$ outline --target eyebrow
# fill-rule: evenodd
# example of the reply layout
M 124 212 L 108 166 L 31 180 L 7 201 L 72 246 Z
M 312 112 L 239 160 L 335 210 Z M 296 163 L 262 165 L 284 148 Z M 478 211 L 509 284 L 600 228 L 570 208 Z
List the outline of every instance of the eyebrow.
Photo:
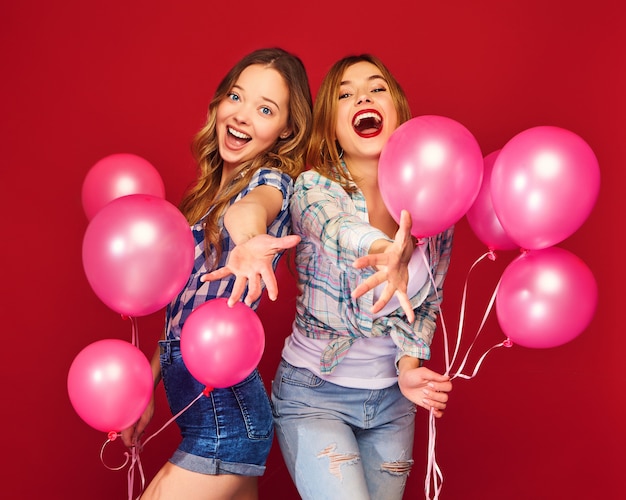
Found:
M 263 96 L 261 96 L 261 99 L 265 101 L 267 101 L 271 103 L 279 110 L 281 109 L 279 105 L 273 99 Z M 242 87 L 236 84 L 234 84 L 232 88 L 235 89 L 235 88 L 240 90 L 245 91 L 246 90 Z
M 377 74 L 376 74 L 369 76 L 367 79 L 367 81 L 372 81 L 380 79 L 386 82 L 385 78 L 381 75 Z M 340 85 L 346 85 L 352 83 L 352 81 L 348 80 L 343 80 L 345 81 L 341 81 Z

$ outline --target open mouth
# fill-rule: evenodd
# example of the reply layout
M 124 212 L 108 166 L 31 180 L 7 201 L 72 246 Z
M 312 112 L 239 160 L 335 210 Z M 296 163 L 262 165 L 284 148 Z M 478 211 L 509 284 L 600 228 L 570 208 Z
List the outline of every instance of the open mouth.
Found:
M 227 127 L 228 137 L 230 142 L 240 145 L 242 145 L 250 141 L 252 138 L 248 135 L 231 127 Z
M 362 137 L 372 137 L 378 135 L 382 130 L 383 121 L 381 116 L 377 111 L 369 109 L 370 110 L 363 110 L 356 114 L 353 119 L 352 126 L 357 134 Z

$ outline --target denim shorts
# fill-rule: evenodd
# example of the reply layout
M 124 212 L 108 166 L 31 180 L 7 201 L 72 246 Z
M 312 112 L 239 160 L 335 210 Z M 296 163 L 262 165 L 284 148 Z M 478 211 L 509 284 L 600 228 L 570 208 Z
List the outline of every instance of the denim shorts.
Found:
M 271 407 L 267 393 L 259 372 L 255 371 L 245 379 L 232 387 L 212 390 L 209 394 L 201 397 L 175 420 L 182 434 L 182 441 L 170 459 L 171 463 L 191 471 L 206 474 L 233 474 L 258 477 L 264 473 L 266 460 L 270 450 L 274 433 Z M 169 405 L 174 416 L 204 391 L 205 386 L 194 378 L 184 365 L 180 349 L 180 342 L 176 340 L 159 341 L 162 377 Z

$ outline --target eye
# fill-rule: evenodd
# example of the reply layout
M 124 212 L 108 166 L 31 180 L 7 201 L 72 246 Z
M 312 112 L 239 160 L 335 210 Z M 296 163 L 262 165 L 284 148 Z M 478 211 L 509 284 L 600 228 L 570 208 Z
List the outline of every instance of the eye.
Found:
M 266 106 L 264 106 L 260 108 L 261 113 L 265 115 L 271 115 L 273 114 L 272 110 L 268 107 Z
M 227 98 L 233 101 L 239 101 L 240 99 L 241 98 L 237 94 L 233 92 L 229 92 L 227 95 Z
M 376 93 L 379 92 L 386 92 L 387 90 L 386 88 L 381 86 L 382 87 L 377 87 L 372 90 L 372 92 Z
M 348 92 L 340 92 L 339 99 L 339 100 L 344 99 L 350 97 L 351 94 Z

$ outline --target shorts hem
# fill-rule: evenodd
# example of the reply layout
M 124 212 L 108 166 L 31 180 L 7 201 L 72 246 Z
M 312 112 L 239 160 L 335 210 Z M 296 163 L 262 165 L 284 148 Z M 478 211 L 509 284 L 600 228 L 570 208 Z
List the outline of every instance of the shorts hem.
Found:
M 230 474 L 248 476 L 261 476 L 264 474 L 266 467 L 261 465 L 231 462 L 226 462 L 219 459 L 201 457 L 180 450 L 176 450 L 169 461 L 173 464 L 186 470 L 202 474 L 213 475 Z

